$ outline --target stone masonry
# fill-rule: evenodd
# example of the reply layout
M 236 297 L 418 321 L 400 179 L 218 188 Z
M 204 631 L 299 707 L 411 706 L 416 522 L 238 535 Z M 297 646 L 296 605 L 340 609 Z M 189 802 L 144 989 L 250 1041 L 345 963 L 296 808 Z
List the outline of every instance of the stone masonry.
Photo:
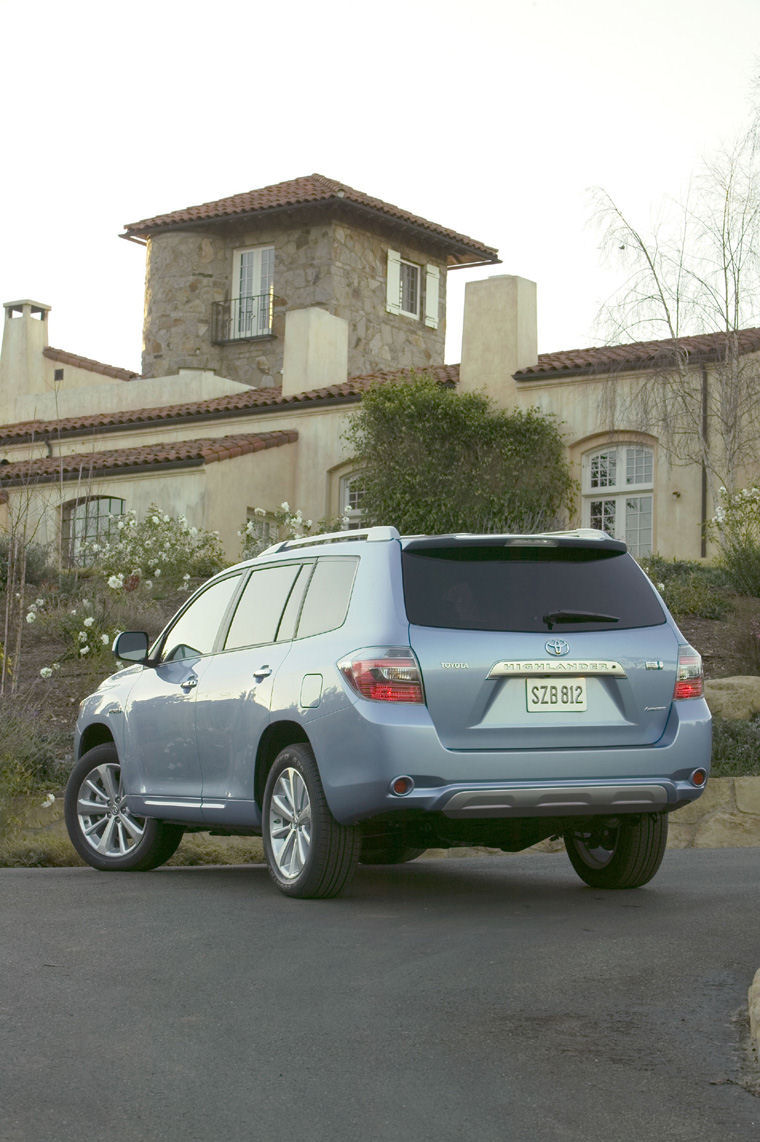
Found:
M 278 386 L 282 368 L 285 315 L 288 310 L 317 306 L 347 320 L 349 327 L 348 376 L 383 370 L 442 364 L 444 359 L 446 259 L 434 248 L 424 249 L 389 229 L 374 231 L 344 220 L 306 219 L 300 214 L 297 223 L 264 226 L 262 220 L 234 224 L 223 222 L 156 234 L 148 240 L 145 306 L 143 365 L 144 376 L 172 375 L 182 368 L 209 369 L 224 377 L 258 387 Z M 212 305 L 234 297 L 232 278 L 233 253 L 236 249 L 271 245 L 275 248 L 273 326 L 271 335 L 219 345 L 212 343 Z M 440 272 L 439 328 L 428 328 L 424 321 L 386 312 L 387 249 L 397 249 L 403 258 L 421 265 L 421 286 L 424 291 L 426 264 L 436 265 Z

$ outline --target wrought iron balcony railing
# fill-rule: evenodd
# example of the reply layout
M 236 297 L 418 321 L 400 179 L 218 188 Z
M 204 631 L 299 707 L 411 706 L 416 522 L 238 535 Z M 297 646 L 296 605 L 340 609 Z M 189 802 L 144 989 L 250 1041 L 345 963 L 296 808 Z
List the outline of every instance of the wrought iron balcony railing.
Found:
M 272 292 L 237 298 L 212 304 L 212 343 L 223 344 L 245 339 L 253 339 L 272 335 L 273 299 Z

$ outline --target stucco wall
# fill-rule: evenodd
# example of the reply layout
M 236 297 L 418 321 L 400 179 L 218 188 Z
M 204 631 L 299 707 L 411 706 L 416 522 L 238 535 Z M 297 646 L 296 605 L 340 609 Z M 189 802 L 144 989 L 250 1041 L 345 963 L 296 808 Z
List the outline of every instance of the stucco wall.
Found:
M 699 559 L 701 554 L 701 470 L 697 465 L 674 467 L 654 436 L 636 430 L 635 419 L 621 412 L 632 389 L 641 379 L 635 373 L 614 378 L 576 377 L 558 381 L 518 382 L 515 386 L 516 401 L 522 408 L 536 407 L 557 417 L 567 446 L 573 475 L 580 485 L 582 476 L 582 459 L 584 454 L 610 443 L 640 442 L 654 447 L 654 493 L 653 550 L 668 558 Z M 614 384 L 618 392 L 617 413 L 612 418 L 607 397 L 610 384 Z M 576 502 L 575 525 L 582 524 L 580 493 Z

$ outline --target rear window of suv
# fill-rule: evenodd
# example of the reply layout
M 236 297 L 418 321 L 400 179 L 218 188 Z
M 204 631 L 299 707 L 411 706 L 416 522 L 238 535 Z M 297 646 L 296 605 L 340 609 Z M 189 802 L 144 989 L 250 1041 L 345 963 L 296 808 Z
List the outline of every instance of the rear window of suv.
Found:
M 402 552 L 404 590 L 407 615 L 413 625 L 444 628 L 525 632 L 604 630 L 630 629 L 664 624 L 666 616 L 646 577 L 629 554 L 622 552 L 604 552 L 584 546 L 469 546 L 462 544 Z

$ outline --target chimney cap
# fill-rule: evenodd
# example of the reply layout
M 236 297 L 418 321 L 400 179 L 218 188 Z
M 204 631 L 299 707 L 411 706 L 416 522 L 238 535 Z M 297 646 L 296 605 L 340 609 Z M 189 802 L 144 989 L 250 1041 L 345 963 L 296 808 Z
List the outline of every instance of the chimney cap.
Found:
M 47 313 L 53 308 L 49 305 L 35 301 L 31 299 L 22 299 L 20 300 L 3 303 L 5 309 L 9 315 L 15 310 L 23 311 L 24 307 L 29 307 L 31 311 L 42 313 Z

